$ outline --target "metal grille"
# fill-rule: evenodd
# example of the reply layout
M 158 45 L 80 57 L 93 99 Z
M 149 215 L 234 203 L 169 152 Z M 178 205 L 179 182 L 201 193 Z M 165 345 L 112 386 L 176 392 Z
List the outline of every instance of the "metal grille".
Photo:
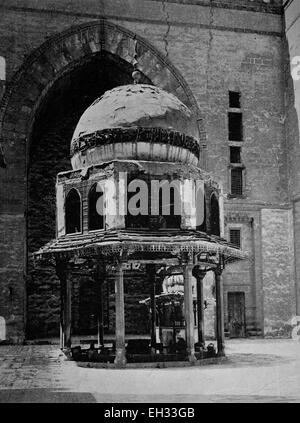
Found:
M 229 107 L 232 108 L 240 108 L 240 94 L 239 92 L 229 91 Z
M 236 112 L 229 112 L 228 115 L 229 135 L 229 140 L 232 141 L 242 141 L 243 139 L 242 115 L 242 113 Z
M 239 249 L 241 246 L 241 233 L 240 229 L 231 229 L 230 232 L 230 243 L 238 247 Z
M 241 163 L 241 148 L 239 147 L 230 147 L 230 163 L 234 164 Z
M 234 195 L 242 195 L 243 193 L 243 178 L 242 169 L 240 168 L 236 168 L 231 170 L 231 194 Z

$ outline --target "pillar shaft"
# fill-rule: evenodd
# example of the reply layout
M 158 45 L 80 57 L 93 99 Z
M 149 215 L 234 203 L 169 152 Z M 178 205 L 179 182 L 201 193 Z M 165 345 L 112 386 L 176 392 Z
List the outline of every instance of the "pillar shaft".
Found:
M 99 298 L 100 304 L 99 302 L 98 327 L 98 345 L 104 346 L 104 335 L 103 316 L 103 285 L 102 281 L 100 281 L 99 292 Z
M 71 346 L 71 331 L 72 311 L 72 300 L 71 295 L 72 297 L 72 292 L 71 281 L 69 273 L 67 273 L 66 284 L 66 294 L 65 315 L 65 346 L 68 348 L 72 347 Z
M 60 348 L 71 348 L 71 332 L 72 310 L 72 289 L 71 285 L 70 270 L 67 262 L 61 262 L 57 264 L 56 272 L 58 277 L 60 281 L 61 305 L 60 320 Z
M 193 306 L 192 283 L 192 272 L 193 266 L 189 263 L 183 265 L 184 273 L 183 271 L 184 279 L 184 305 L 185 313 L 186 335 L 187 352 L 190 363 L 196 361 L 195 352 L 194 326 L 194 315 Z
M 98 319 L 98 345 L 104 346 L 104 330 L 103 303 L 103 288 L 105 276 L 105 265 L 104 268 L 99 264 L 97 264 L 95 275 L 95 282 L 98 286 L 99 291 L 99 298 Z
M 115 293 L 116 315 L 116 352 L 115 363 L 117 367 L 124 367 L 126 364 L 125 341 L 125 324 L 124 301 L 124 289 L 123 272 L 122 263 L 118 263 L 116 267 L 115 282 Z
M 205 345 L 204 324 L 204 308 L 203 306 L 204 302 L 203 297 L 203 280 L 205 276 L 205 273 L 202 274 L 202 273 L 196 276 L 197 284 L 197 315 L 198 337 L 198 342 L 203 348 Z
M 156 297 L 155 299 L 156 291 L 156 272 L 155 265 L 149 265 L 148 268 L 149 281 L 151 289 L 150 297 L 151 317 L 151 346 L 152 352 L 155 352 L 156 348 Z
M 217 344 L 218 356 L 225 356 L 225 347 L 224 324 L 224 308 L 223 287 L 221 277 L 221 271 L 216 269 L 215 274 L 216 299 L 216 332 Z
M 65 315 L 64 311 L 65 307 L 65 279 L 64 281 L 62 277 L 60 277 L 60 347 L 61 349 L 65 348 Z

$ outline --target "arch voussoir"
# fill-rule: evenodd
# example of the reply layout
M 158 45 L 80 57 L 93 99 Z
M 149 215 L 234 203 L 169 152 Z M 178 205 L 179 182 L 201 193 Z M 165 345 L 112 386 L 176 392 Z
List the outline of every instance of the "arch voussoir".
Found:
M 55 78 L 55 72 L 53 67 L 51 63 L 50 63 L 45 55 L 41 55 L 32 65 L 31 67 L 27 69 L 27 74 L 29 74 L 31 78 L 39 83 L 41 87 L 40 91 L 49 84 L 49 82 Z

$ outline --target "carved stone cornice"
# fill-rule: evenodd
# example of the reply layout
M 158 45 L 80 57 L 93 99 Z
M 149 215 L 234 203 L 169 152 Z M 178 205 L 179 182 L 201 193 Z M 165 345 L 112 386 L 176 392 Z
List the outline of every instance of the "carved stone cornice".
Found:
M 251 225 L 253 220 L 253 218 L 247 214 L 243 213 L 230 213 L 226 215 L 224 219 L 225 223 L 225 225 L 233 223 L 236 224 L 236 223 L 243 224 Z
M 92 134 L 83 135 L 72 141 L 70 154 L 72 156 L 77 153 L 86 151 L 87 149 L 99 146 L 118 143 L 133 143 L 142 142 L 163 144 L 170 145 L 187 149 L 191 152 L 199 159 L 200 147 L 198 141 L 191 137 L 177 131 L 168 130 L 161 128 L 147 128 L 135 127 L 133 128 L 118 128 L 106 129 L 99 131 L 97 131 Z

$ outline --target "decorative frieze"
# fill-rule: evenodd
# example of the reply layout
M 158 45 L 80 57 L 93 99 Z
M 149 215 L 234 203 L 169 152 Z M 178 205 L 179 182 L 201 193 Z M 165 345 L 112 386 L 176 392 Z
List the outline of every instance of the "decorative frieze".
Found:
M 116 128 L 97 131 L 92 134 L 83 135 L 73 141 L 71 147 L 71 156 L 79 152 L 83 152 L 88 149 L 94 147 L 117 143 L 133 143 L 142 142 L 164 144 L 186 148 L 198 158 L 200 151 L 199 143 L 193 138 L 177 131 L 172 131 L 161 128 L 143 128 L 139 127 L 137 128 Z

